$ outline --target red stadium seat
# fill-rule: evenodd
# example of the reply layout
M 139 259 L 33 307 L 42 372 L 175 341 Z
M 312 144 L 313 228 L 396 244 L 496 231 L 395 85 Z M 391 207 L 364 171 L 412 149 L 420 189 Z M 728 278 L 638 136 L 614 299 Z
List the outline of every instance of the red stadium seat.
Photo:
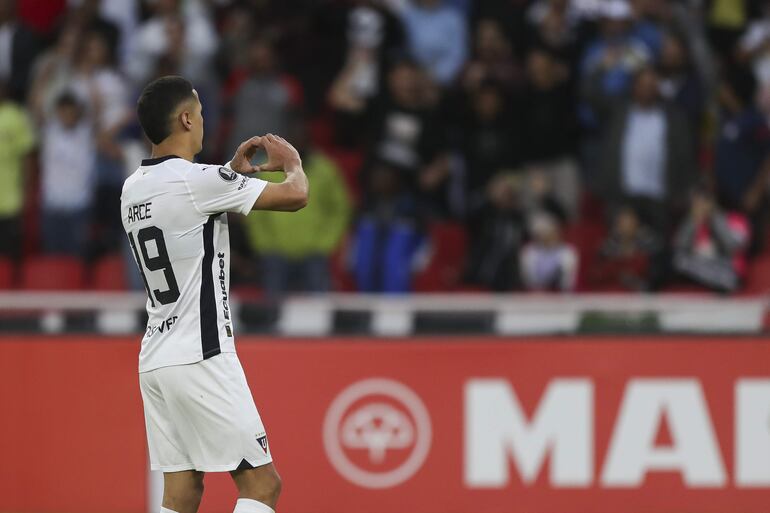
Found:
M 314 144 L 326 148 L 332 147 L 334 137 L 333 130 L 330 121 L 325 118 L 317 118 L 309 121 L 309 126 L 310 136 Z
M 12 262 L 8 259 L 1 258 L 0 261 L 0 290 L 13 288 L 14 284 L 14 266 Z
M 747 275 L 745 291 L 746 294 L 770 294 L 770 255 L 761 255 L 749 264 L 749 271 Z
M 579 255 L 580 261 L 579 265 L 577 290 L 582 291 L 586 289 L 587 275 L 588 270 L 594 266 L 595 260 L 605 235 L 605 228 L 601 223 L 587 222 L 585 221 L 568 226 L 565 230 L 564 237 L 565 242 L 572 244 L 575 248 Z
M 91 288 L 98 290 L 125 290 L 128 288 L 126 278 L 125 261 L 123 255 L 116 253 L 102 258 L 97 262 L 93 268 L 91 279 Z
M 354 292 L 357 290 L 355 280 L 347 266 L 346 259 L 349 250 L 350 240 L 344 239 L 336 250 L 332 254 L 330 260 L 330 273 L 332 286 L 332 290 L 338 292 Z
M 77 258 L 65 256 L 41 256 L 27 259 L 23 266 L 21 287 L 30 290 L 72 290 L 83 289 L 85 282 L 85 272 L 83 264 Z
M 453 223 L 438 223 L 431 226 L 429 232 L 430 242 L 432 249 L 430 260 L 426 268 L 415 276 L 414 283 L 414 290 L 418 292 L 431 292 L 456 290 L 460 283 L 466 256 L 467 244 L 467 235 L 462 225 Z

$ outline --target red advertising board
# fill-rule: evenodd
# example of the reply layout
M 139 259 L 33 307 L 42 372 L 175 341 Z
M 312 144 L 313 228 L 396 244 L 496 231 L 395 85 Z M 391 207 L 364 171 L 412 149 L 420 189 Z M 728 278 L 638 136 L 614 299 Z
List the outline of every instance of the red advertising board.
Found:
M 770 509 L 770 339 L 662 338 L 580 338 L 513 341 L 494 339 L 417 339 L 402 341 L 347 339 L 316 341 L 243 339 L 237 348 L 268 432 L 271 449 L 285 484 L 278 510 L 287 513 L 573 513 L 767 513 Z M 0 338 L 0 399 L 3 405 L 0 437 L 0 511 L 21 513 L 72 512 L 141 512 L 147 510 L 147 473 L 141 403 L 135 370 L 137 342 L 131 339 Z M 231 512 L 236 492 L 226 475 L 208 475 L 202 512 Z

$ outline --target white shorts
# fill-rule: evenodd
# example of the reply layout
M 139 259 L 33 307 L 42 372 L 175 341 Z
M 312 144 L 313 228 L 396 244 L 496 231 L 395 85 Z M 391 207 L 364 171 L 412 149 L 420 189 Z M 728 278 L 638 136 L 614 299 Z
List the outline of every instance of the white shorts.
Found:
M 165 367 L 139 374 L 140 387 L 143 400 L 151 468 L 165 472 L 192 470 L 207 472 L 231 471 L 240 468 L 251 468 L 269 464 L 272 460 L 264 427 L 250 392 L 243 370 L 235 353 L 222 353 L 211 358 L 192 364 Z

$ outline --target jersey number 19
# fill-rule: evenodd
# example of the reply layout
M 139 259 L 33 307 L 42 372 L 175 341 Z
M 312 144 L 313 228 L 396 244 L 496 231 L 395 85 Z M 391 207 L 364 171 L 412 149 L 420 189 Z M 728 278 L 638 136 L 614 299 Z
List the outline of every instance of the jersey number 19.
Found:
M 138 265 L 149 298 L 153 307 L 155 307 L 155 300 L 164 305 L 176 302 L 180 294 L 176 278 L 172 268 L 165 242 L 163 231 L 154 225 L 140 229 L 137 233 L 138 246 L 141 251 L 141 258 L 139 253 L 133 232 L 128 233 L 129 241 Z M 167 286 L 166 290 L 155 289 L 151 291 L 145 268 L 149 271 L 163 271 Z M 146 245 L 150 241 L 154 241 L 157 252 L 156 256 L 150 256 Z

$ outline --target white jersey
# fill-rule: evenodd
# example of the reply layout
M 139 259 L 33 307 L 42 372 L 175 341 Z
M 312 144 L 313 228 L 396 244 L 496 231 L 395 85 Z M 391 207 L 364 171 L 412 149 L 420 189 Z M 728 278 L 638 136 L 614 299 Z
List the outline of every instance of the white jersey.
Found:
M 139 357 L 139 372 L 146 372 L 162 367 L 195 363 L 221 353 L 235 352 L 232 314 L 229 307 L 230 246 L 226 212 L 248 214 L 268 182 L 243 176 L 226 167 L 196 164 L 175 156 L 142 160 L 142 164 L 124 183 L 121 199 L 122 221 L 148 294 L 147 308 L 148 322 Z

